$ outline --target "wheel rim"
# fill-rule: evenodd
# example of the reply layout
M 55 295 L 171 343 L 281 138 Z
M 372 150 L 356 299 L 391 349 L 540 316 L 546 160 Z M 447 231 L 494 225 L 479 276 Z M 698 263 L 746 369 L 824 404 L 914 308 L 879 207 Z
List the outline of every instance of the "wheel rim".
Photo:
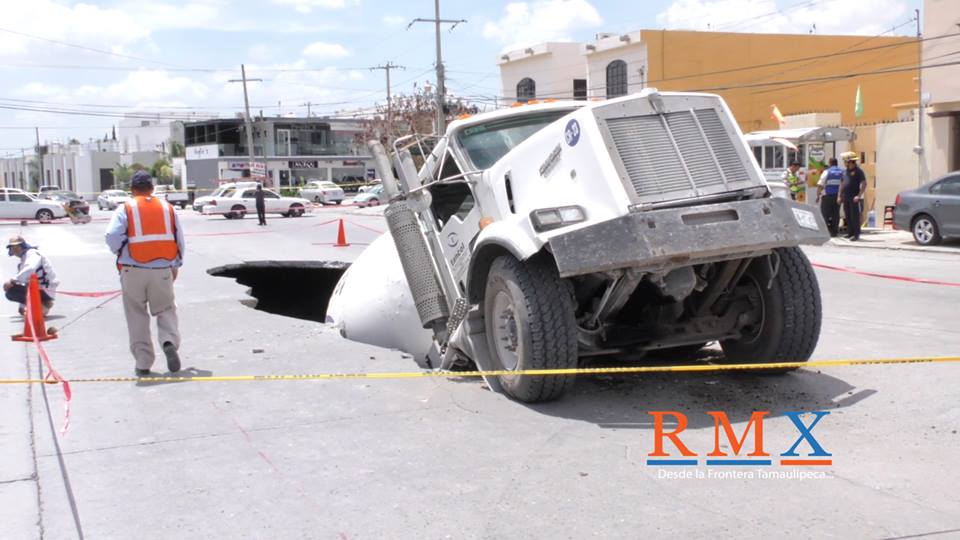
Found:
M 512 371 L 517 369 L 519 362 L 519 352 L 521 345 L 520 329 L 517 322 L 516 311 L 511 297 L 505 291 L 499 291 L 494 298 L 492 316 L 494 317 L 493 324 L 493 335 L 498 357 L 503 369 Z
M 933 223 L 929 220 L 925 218 L 921 218 L 914 224 L 914 234 L 917 240 L 921 243 L 927 243 L 931 241 L 934 233 L 933 228 Z
M 750 275 L 745 277 L 752 286 L 752 289 L 749 294 L 753 304 L 753 309 L 745 314 L 750 319 L 750 323 L 744 326 L 741 330 L 742 336 L 739 341 L 745 344 L 749 344 L 755 342 L 760 336 L 764 327 L 765 321 L 765 303 L 761 285 L 754 276 Z
M 44 210 L 39 213 L 39 220 L 44 221 L 51 220 L 52 218 L 52 213 L 48 211 Z

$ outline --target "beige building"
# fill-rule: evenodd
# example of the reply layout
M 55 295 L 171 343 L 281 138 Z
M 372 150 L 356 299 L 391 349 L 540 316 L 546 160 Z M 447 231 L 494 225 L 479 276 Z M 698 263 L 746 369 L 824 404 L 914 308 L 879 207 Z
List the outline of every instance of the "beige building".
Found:
M 923 7 L 923 41 L 922 52 L 923 62 L 922 81 L 923 93 L 930 133 L 923 142 L 926 166 L 922 180 L 932 180 L 948 172 L 960 169 L 960 65 L 937 66 L 960 61 L 960 11 L 960 3 L 955 0 L 925 0 Z

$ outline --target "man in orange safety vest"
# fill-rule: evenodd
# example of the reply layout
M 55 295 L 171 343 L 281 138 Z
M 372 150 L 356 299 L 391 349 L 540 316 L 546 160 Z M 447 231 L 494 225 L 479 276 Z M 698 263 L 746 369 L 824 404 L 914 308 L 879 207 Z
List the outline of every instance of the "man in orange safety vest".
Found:
M 155 359 L 150 328 L 151 316 L 157 318 L 158 338 L 170 372 L 178 372 L 181 364 L 179 354 L 180 338 L 173 285 L 183 260 L 184 247 L 183 232 L 175 210 L 165 199 L 152 196 L 154 187 L 151 176 L 145 171 L 136 171 L 131 180 L 132 198 L 117 208 L 107 228 L 106 241 L 112 252 L 116 253 L 131 352 L 136 360 L 135 372 L 138 377 L 148 376 Z

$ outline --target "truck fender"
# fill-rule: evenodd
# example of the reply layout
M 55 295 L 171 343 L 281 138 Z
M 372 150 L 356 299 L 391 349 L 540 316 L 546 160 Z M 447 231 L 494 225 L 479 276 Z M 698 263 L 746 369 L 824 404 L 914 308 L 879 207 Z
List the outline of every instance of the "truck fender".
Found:
M 498 256 L 508 254 L 522 261 L 531 257 L 540 251 L 544 244 L 536 242 L 536 238 L 531 236 L 531 231 L 516 223 L 501 221 L 490 224 L 482 229 L 476 239 L 469 265 L 467 291 L 469 301 L 474 304 L 482 301 L 484 288 L 490 266 Z

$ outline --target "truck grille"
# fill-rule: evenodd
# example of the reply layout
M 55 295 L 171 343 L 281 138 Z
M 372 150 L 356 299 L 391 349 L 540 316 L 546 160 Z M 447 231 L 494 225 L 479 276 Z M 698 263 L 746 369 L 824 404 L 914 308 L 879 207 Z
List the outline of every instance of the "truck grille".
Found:
M 606 125 L 629 181 L 636 194 L 636 203 L 655 203 L 687 198 L 692 198 L 741 189 L 754 185 L 732 140 L 716 109 L 697 109 L 659 114 L 606 118 Z

